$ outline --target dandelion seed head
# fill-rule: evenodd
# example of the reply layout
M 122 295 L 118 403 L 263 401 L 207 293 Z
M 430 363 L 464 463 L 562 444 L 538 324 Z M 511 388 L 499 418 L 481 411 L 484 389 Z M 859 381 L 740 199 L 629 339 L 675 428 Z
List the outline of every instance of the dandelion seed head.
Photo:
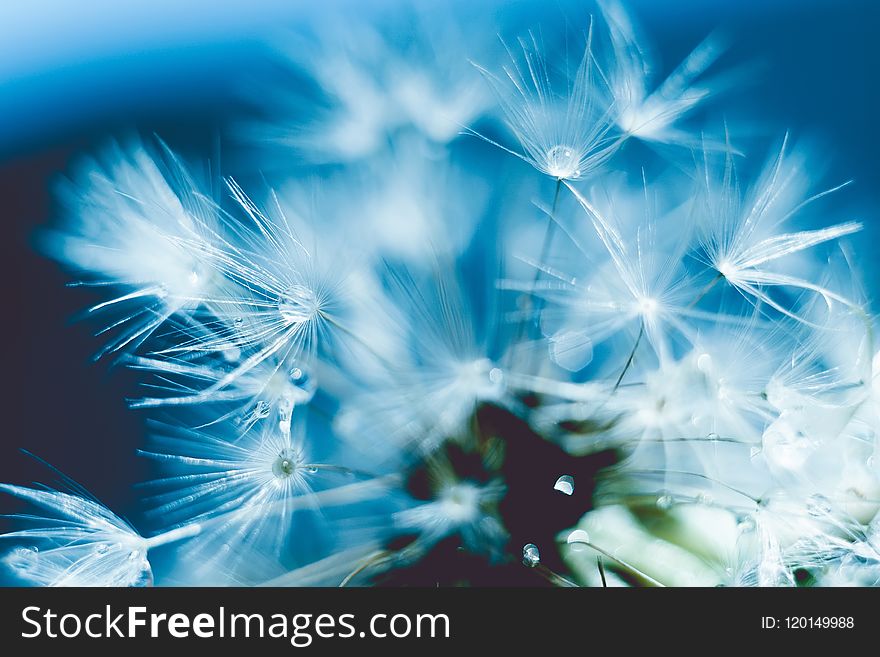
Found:
M 279 312 L 285 321 L 290 324 L 301 324 L 312 320 L 320 310 L 320 301 L 313 290 L 303 285 L 291 285 L 283 294 L 279 300 L 278 305 Z
M 440 489 L 438 510 L 447 520 L 455 525 L 460 525 L 473 522 L 479 516 L 480 493 L 479 488 L 468 482 L 457 482 Z
M 434 462 L 428 465 L 436 480 L 433 499 L 394 514 L 396 523 L 400 528 L 415 528 L 421 532 L 421 540 L 428 546 L 454 533 L 459 534 L 467 548 L 475 552 L 493 555 L 508 536 L 497 516 L 495 508 L 505 493 L 505 486 L 496 480 L 483 484 L 457 478 L 448 468 Z
M 302 457 L 298 452 L 291 448 L 284 448 L 278 454 L 272 462 L 272 472 L 276 478 L 283 480 L 295 475 L 303 463 Z
M 721 258 L 714 265 L 716 270 L 723 276 L 729 280 L 735 277 L 736 269 L 732 263 L 727 258 Z
M 635 304 L 639 314 L 646 319 L 650 319 L 654 317 L 658 310 L 659 304 L 657 300 L 651 297 L 641 297 L 636 299 Z

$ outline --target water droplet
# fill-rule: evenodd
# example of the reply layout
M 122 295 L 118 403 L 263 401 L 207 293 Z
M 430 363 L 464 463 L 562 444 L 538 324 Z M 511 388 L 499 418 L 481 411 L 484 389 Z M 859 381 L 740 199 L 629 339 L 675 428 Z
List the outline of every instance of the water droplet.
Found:
M 490 382 L 495 383 L 499 383 L 503 381 L 504 375 L 503 371 L 499 368 L 495 367 L 489 371 L 489 378 Z
M 2 559 L 9 567 L 15 571 L 23 573 L 26 578 L 28 570 L 37 566 L 37 561 L 39 556 L 37 547 L 20 547 L 13 550 Z
M 531 543 L 527 543 L 523 548 L 522 553 L 522 561 L 524 565 L 533 568 L 537 566 L 540 562 L 540 554 L 537 546 Z
M 657 508 L 662 510 L 666 510 L 670 509 L 674 505 L 674 501 L 672 497 L 668 495 L 663 495 L 657 498 L 656 503 Z
M 875 463 L 875 459 L 874 455 L 872 455 L 867 458 L 866 463 L 867 467 L 872 468 L 873 468 Z
M 582 551 L 586 549 L 590 542 L 589 534 L 585 530 L 579 529 L 575 529 L 567 536 L 567 544 L 570 545 L 573 551 Z
M 320 469 L 314 466 L 310 466 L 306 468 L 306 471 L 311 474 L 316 474 L 319 470 Z
M 99 543 L 95 548 L 95 552 L 99 554 L 105 554 L 110 551 L 110 545 L 109 545 L 105 543 Z
M 707 353 L 702 353 L 697 357 L 696 361 L 696 365 L 698 369 L 702 372 L 707 373 L 710 371 L 712 364 L 712 360 L 711 356 Z
M 235 327 L 240 327 L 242 326 L 244 322 L 244 318 L 239 316 L 234 318 L 233 323 Z
M 286 479 L 295 473 L 301 464 L 300 456 L 292 448 L 284 448 L 278 454 L 272 465 L 272 471 L 273 475 L 280 479 Z
M 718 441 L 720 436 L 716 433 L 712 432 L 707 435 L 707 440 L 712 441 Z
M 569 475 L 562 475 L 557 480 L 554 486 L 554 489 L 566 495 L 571 496 L 574 491 L 574 478 Z
M 702 505 L 710 504 L 715 500 L 709 493 L 701 492 L 696 496 L 695 501 L 699 504 L 704 504 Z
M 552 147 L 547 151 L 546 158 L 546 170 L 548 174 L 557 178 L 576 178 L 580 176 L 580 159 L 574 149 L 567 145 L 559 144 Z
M 311 401 L 315 394 L 316 390 L 316 383 L 314 378 L 310 376 L 309 372 L 299 367 L 295 367 L 289 373 L 289 380 L 290 384 L 285 392 L 285 396 L 289 398 L 291 403 L 298 405 L 305 404 Z
M 828 516 L 832 511 L 832 506 L 828 498 L 821 494 L 816 493 L 810 496 L 807 502 L 807 510 L 810 515 L 814 517 L 819 517 Z
M 757 458 L 761 453 L 762 449 L 758 446 L 752 446 L 750 449 L 750 458 L 753 459 Z
M 18 559 L 30 561 L 35 560 L 39 556 L 39 552 L 38 548 L 34 547 L 21 547 L 15 550 L 15 554 Z

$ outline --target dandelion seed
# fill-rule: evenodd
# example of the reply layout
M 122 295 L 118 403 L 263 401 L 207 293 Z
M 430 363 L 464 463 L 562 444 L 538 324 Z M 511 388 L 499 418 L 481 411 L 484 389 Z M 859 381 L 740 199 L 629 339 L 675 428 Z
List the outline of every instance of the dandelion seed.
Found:
M 715 91 L 710 85 L 698 87 L 691 84 L 707 70 L 720 55 L 723 49 L 718 37 L 707 38 L 663 81 L 652 88 L 654 73 L 654 66 L 636 35 L 636 28 L 618 0 L 600 0 L 599 6 L 609 29 L 613 51 L 613 61 L 609 71 L 609 83 L 616 113 L 616 122 L 620 130 L 626 135 L 654 143 L 689 146 L 697 143 L 693 135 L 676 127 L 678 121 Z
M 277 564 L 281 559 L 283 547 L 295 536 L 294 519 L 318 511 L 322 499 L 321 492 L 334 488 L 342 490 L 358 472 L 349 468 L 308 460 L 309 451 L 314 449 L 307 440 L 304 416 L 300 413 L 287 428 L 268 423 L 233 442 L 217 437 L 218 428 L 211 432 L 165 427 L 153 438 L 158 450 L 141 453 L 159 462 L 169 471 L 169 476 L 155 480 L 150 485 L 156 491 L 149 499 L 151 513 L 173 527 L 198 523 L 206 529 L 191 544 L 189 553 L 199 555 L 202 575 L 214 579 L 226 572 L 237 577 L 257 576 L 249 570 L 248 560 L 257 555 Z M 346 503 L 356 500 L 365 490 L 341 496 Z
M 596 192 L 603 203 L 589 203 L 579 191 L 572 192 L 590 219 L 605 251 L 596 253 L 582 244 L 582 240 L 571 231 L 565 230 L 576 250 L 579 262 L 564 272 L 541 263 L 532 263 L 550 279 L 534 286 L 534 293 L 548 302 L 541 315 L 542 330 L 550 339 L 556 362 L 567 369 L 577 371 L 587 365 L 596 346 L 629 330 L 635 335 L 643 332 L 658 355 L 665 356 L 675 335 L 694 341 L 696 333 L 691 324 L 696 321 L 731 321 L 728 317 L 707 313 L 692 307 L 699 290 L 684 268 L 682 260 L 689 247 L 689 227 L 670 216 L 657 219 L 646 183 L 641 195 L 613 186 L 606 195 Z M 624 231 L 617 216 L 625 210 L 627 216 L 644 216 L 646 220 Z M 509 289 L 526 289 L 522 283 L 506 281 L 502 285 Z M 671 244 L 657 237 L 665 232 Z
M 402 529 L 416 529 L 420 532 L 419 547 L 423 550 L 454 533 L 459 533 L 465 546 L 474 552 L 494 554 L 506 538 L 506 533 L 497 516 L 495 508 L 505 493 L 505 487 L 499 481 L 483 485 L 456 479 L 447 467 L 434 463 L 429 466 L 435 481 L 436 490 L 433 499 L 395 514 L 395 524 Z
M 809 181 L 804 179 L 806 169 L 800 164 L 799 157 L 788 155 L 788 135 L 777 156 L 771 160 L 745 197 L 741 196 L 731 152 L 726 153 L 723 173 L 719 181 L 713 180 L 707 170 L 700 210 L 706 217 L 701 244 L 704 261 L 745 296 L 785 315 L 797 319 L 798 315 L 771 294 L 768 288 L 789 287 L 820 295 L 829 305 L 835 302 L 848 306 L 853 304 L 833 291 L 804 278 L 777 270 L 778 261 L 816 246 L 858 232 L 862 227 L 860 223 L 851 221 L 826 228 L 785 233 L 779 232 L 780 227 L 795 214 L 818 199 L 840 189 L 842 185 L 806 198 L 799 196 Z
M 192 245 L 205 243 L 217 229 L 219 211 L 212 201 L 203 195 L 179 159 L 163 144 L 158 154 L 142 144 L 135 143 L 126 147 L 114 144 L 101 154 L 100 159 L 83 161 L 73 180 L 61 184 L 59 192 L 70 214 L 66 226 L 43 236 L 43 242 L 49 254 L 87 276 L 78 284 L 120 290 L 120 294 L 92 307 L 91 313 L 116 311 L 112 321 L 101 333 L 117 329 L 117 334 L 98 355 L 125 349 L 134 350 L 169 318 L 189 319 L 212 293 L 217 277 L 209 264 Z
M 576 180 L 589 177 L 610 159 L 622 142 L 610 134 L 612 123 L 612 106 L 604 77 L 595 62 L 592 51 L 592 22 L 587 35 L 584 54 L 576 71 L 570 78 L 560 82 L 552 79 L 545 52 L 534 33 L 517 41 L 522 53 L 519 57 L 508 48 L 511 64 L 503 68 L 503 78 L 477 65 L 496 95 L 509 128 L 523 151 L 518 152 L 497 143 L 472 130 L 468 132 L 522 159 L 541 172 L 558 180 Z
M 288 34 L 274 44 L 279 65 L 314 83 L 321 97 L 315 99 L 302 92 L 302 82 L 295 77 L 285 86 L 274 81 L 261 87 L 261 108 L 267 116 L 262 121 L 243 126 L 242 132 L 247 138 L 294 148 L 299 155 L 319 164 L 362 162 L 381 154 L 390 137 L 415 131 L 431 143 L 442 147 L 457 138 L 462 125 L 473 125 L 490 106 L 490 96 L 477 76 L 467 67 L 467 57 L 474 52 L 463 48 L 464 43 L 474 44 L 475 24 L 424 5 L 394 10 L 395 27 L 371 25 L 341 14 L 317 24 L 310 39 Z M 309 114 L 302 111 L 304 105 L 314 108 Z
M 251 223 L 249 227 L 227 224 L 235 239 L 215 239 L 215 244 L 202 246 L 201 256 L 235 285 L 207 300 L 214 318 L 199 325 L 185 327 L 173 346 L 158 350 L 153 355 L 163 358 L 206 353 L 226 353 L 230 347 L 241 350 L 243 357 L 228 373 L 202 392 L 208 394 L 224 390 L 237 379 L 267 361 L 283 363 L 285 367 L 311 367 L 319 350 L 333 351 L 334 338 L 349 338 L 353 333 L 345 326 L 345 315 L 354 310 L 356 299 L 362 307 L 372 301 L 367 295 L 355 296 L 351 291 L 358 278 L 354 270 L 357 264 L 349 261 L 348 267 L 317 253 L 318 243 L 315 238 L 315 248 L 309 251 L 299 237 L 293 222 L 273 193 L 271 216 L 260 210 L 234 181 L 228 181 L 231 194 Z M 306 232 L 310 228 L 304 221 L 298 225 Z
M 363 439 L 364 428 L 371 427 L 370 433 L 377 433 L 379 441 L 428 453 L 449 437 L 463 436 L 479 403 L 489 402 L 504 404 L 511 399 L 504 370 L 498 364 L 507 343 L 496 334 L 497 311 L 492 307 L 486 309 L 487 320 L 485 326 L 475 326 L 469 313 L 470 299 L 465 296 L 463 283 L 456 275 L 446 273 L 438 280 L 419 280 L 403 269 L 390 272 L 389 291 L 398 308 L 399 320 L 396 324 L 396 348 L 383 367 L 365 378 L 366 390 L 352 395 L 337 418 L 337 426 L 342 433 Z
M 189 361 L 172 357 L 158 358 L 137 357 L 128 361 L 129 367 L 155 372 L 162 382 L 149 386 L 153 392 L 162 395 L 135 400 L 130 405 L 135 408 L 190 406 L 202 404 L 219 404 L 232 405 L 232 409 L 216 418 L 211 424 L 230 419 L 239 424 L 243 433 L 275 411 L 279 421 L 288 421 L 294 408 L 310 402 L 316 391 L 315 379 L 302 367 L 288 367 L 285 362 L 276 358 L 269 358 L 238 376 L 224 388 L 217 387 L 238 364 L 238 359 L 231 360 L 213 355 L 201 360 Z
M 144 538 L 130 525 L 95 500 L 51 489 L 39 490 L 0 483 L 0 490 L 30 503 L 44 511 L 46 515 L 18 515 L 12 516 L 38 526 L 0 535 L 0 539 L 12 540 L 40 547 L 19 547 L 7 553 L 2 560 L 21 579 L 43 586 L 151 586 L 153 582 L 152 570 L 146 555 L 151 548 L 196 535 L 200 529 L 198 525 L 183 526 L 173 531 L 150 538 Z

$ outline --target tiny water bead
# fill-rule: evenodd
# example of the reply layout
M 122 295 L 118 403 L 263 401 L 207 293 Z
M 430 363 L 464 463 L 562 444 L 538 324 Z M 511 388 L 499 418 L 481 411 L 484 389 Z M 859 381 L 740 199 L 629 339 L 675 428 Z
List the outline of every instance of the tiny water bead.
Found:
M 696 365 L 698 369 L 702 372 L 707 373 L 711 370 L 712 366 L 712 359 L 709 353 L 701 353 L 696 360 Z
M 667 495 L 662 495 L 656 499 L 656 504 L 657 508 L 663 510 L 667 510 L 671 508 L 674 504 L 674 500 L 671 496 Z
M 302 463 L 301 455 L 291 448 L 283 448 L 280 452 L 272 464 L 272 471 L 274 476 L 280 479 L 287 479 L 296 473 Z
M 581 176 L 580 165 L 580 157 L 573 147 L 562 144 L 557 144 L 548 150 L 546 156 L 546 170 L 548 174 L 559 179 L 575 179 Z
M 286 393 L 291 397 L 291 401 L 296 404 L 304 404 L 309 402 L 314 397 L 316 390 L 316 383 L 314 378 L 305 370 L 300 367 L 295 367 L 289 371 L 289 386 L 293 387 Z
M 554 484 L 554 489 L 568 496 L 572 495 L 574 491 L 574 478 L 570 475 L 561 475 Z
M 28 572 L 39 566 L 39 550 L 35 547 L 17 547 L 2 557 L 2 561 L 9 569 L 19 576 L 26 577 Z
M 575 529 L 567 536 L 567 544 L 575 551 L 584 551 L 590 544 L 590 538 L 588 533 L 582 529 Z
M 538 547 L 532 543 L 528 543 L 523 547 L 522 554 L 522 563 L 528 567 L 533 568 L 539 565 L 540 561 L 540 553 Z
M 304 285 L 293 284 L 281 296 L 278 302 L 278 310 L 287 324 L 301 324 L 309 321 L 314 318 L 320 307 L 319 301 L 314 291 Z
M 25 565 L 36 560 L 39 556 L 39 548 L 31 546 L 33 547 L 20 547 L 16 549 L 11 553 L 9 561 L 10 561 L 11 565 Z
M 471 361 L 461 362 L 456 365 L 456 385 L 462 390 L 466 391 L 475 398 L 483 400 L 489 400 L 497 398 L 503 393 L 505 385 L 505 379 L 503 370 L 499 368 L 488 358 L 482 358 Z

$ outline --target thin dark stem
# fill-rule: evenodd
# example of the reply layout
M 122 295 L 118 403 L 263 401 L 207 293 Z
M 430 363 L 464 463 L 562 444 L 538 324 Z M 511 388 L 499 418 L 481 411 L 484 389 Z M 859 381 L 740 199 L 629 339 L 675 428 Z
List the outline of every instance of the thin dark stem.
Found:
M 576 541 L 579 543 L 593 549 L 601 555 L 617 564 L 629 572 L 643 579 L 650 584 L 657 587 L 666 587 L 660 582 L 628 562 L 615 556 L 604 549 L 588 541 Z
M 602 586 L 607 588 L 607 583 L 606 579 L 604 566 L 602 562 L 602 557 L 597 555 L 597 562 L 599 573 L 601 578 Z
M 324 316 L 325 321 L 347 335 L 370 353 L 389 370 L 395 370 L 396 366 L 381 354 L 366 341 L 357 334 L 329 316 Z
M 543 242 L 539 260 L 539 264 L 544 264 L 549 255 L 555 233 L 555 216 L 561 189 L 562 183 L 561 179 L 557 179 L 547 227 Z M 534 291 L 540 278 L 541 270 L 537 268 L 533 281 L 532 290 Z
M 576 583 L 560 575 L 549 568 L 542 564 L 540 564 L 535 567 L 535 571 L 550 582 L 556 586 L 570 588 L 576 588 L 579 586 Z
M 612 393 L 618 389 L 626 373 L 633 363 L 636 352 L 644 334 L 644 322 L 641 322 L 639 332 L 635 342 L 624 367 L 617 379 L 613 388 Z
M 694 299 L 687 307 L 687 309 L 690 309 L 697 305 L 714 287 L 718 282 L 719 280 L 723 278 L 723 274 L 719 273 L 698 293 L 698 294 Z
M 354 578 L 369 568 L 381 562 L 382 559 L 392 556 L 392 553 L 384 550 L 381 550 L 373 555 L 355 568 L 355 569 L 345 576 L 338 586 L 341 588 L 347 587 Z
M 528 322 L 529 316 L 528 309 L 540 313 L 541 307 L 541 299 L 536 299 L 535 294 L 542 272 L 540 265 L 544 264 L 549 254 L 555 233 L 555 215 L 563 180 L 557 178 L 552 205 L 549 215 L 538 262 L 528 298 L 527 303 L 535 307 L 527 308 L 517 325 L 514 344 L 520 343 L 524 336 Z

